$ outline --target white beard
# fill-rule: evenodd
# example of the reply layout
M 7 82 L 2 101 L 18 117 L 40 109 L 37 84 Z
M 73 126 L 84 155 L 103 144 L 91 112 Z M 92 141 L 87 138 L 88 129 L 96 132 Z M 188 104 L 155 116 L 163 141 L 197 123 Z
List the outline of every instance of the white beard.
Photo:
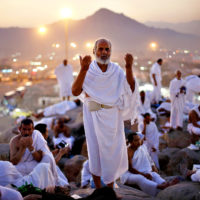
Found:
M 108 59 L 104 60 L 103 60 L 95 55 L 96 62 L 104 65 L 107 64 L 105 65 L 109 64 L 110 60 L 110 56 Z

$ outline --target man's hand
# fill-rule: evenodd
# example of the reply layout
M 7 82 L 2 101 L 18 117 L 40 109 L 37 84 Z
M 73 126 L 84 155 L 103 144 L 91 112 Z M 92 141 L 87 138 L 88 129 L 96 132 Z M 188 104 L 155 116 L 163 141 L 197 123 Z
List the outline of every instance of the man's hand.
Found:
M 152 180 L 152 176 L 149 174 L 147 173 L 143 175 L 145 177 L 150 180 Z
M 126 54 L 124 59 L 125 59 L 126 64 L 125 67 L 127 68 L 131 68 L 133 64 L 133 60 L 134 60 L 132 55 L 130 54 Z
M 82 58 L 80 55 L 80 60 L 81 70 L 86 71 L 88 71 L 90 65 L 92 60 L 91 56 L 86 56 Z
M 61 149 L 60 148 L 59 153 L 61 153 L 61 157 L 62 156 L 69 153 L 70 149 L 69 147 L 65 147 Z
M 19 141 L 19 145 L 20 147 L 25 148 L 27 147 L 26 137 L 21 137 Z
M 156 152 L 156 148 L 152 147 L 152 152 Z

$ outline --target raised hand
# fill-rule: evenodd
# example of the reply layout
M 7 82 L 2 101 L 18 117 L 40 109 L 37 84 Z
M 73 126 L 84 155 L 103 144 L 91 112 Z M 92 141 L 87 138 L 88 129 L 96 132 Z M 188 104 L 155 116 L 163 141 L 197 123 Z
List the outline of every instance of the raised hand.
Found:
M 88 55 L 82 58 L 80 55 L 80 60 L 81 70 L 86 71 L 88 71 L 90 65 L 92 60 L 91 56 Z
M 126 54 L 124 59 L 125 59 L 126 64 L 125 67 L 127 68 L 131 68 L 133 64 L 133 59 L 134 61 L 132 54 Z

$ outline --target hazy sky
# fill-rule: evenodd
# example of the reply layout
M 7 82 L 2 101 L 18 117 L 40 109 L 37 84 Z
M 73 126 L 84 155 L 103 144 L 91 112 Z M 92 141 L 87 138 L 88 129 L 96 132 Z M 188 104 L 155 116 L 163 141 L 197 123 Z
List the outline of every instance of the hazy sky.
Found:
M 61 8 L 67 7 L 71 9 L 73 13 L 72 16 L 73 19 L 80 19 L 93 14 L 97 10 L 101 8 L 107 8 L 119 13 L 123 13 L 128 16 L 140 22 L 151 21 L 181 22 L 189 21 L 194 20 L 200 20 L 200 0 L 0 0 L 0 27 L 18 26 L 25 27 L 36 27 L 45 24 L 51 23 L 61 19 L 60 12 Z

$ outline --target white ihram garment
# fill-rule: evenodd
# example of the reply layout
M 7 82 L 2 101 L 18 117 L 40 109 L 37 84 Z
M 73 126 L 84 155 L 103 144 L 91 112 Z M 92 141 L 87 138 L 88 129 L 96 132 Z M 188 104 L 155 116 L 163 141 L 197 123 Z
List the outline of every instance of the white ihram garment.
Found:
M 196 93 L 200 93 L 200 79 L 199 77 L 195 75 L 191 75 L 191 76 L 186 77 L 186 86 L 187 90 L 186 97 L 186 101 L 190 103 L 195 103 L 193 102 L 194 96 Z
M 64 64 L 62 64 L 58 66 L 55 70 L 55 74 L 57 78 L 60 89 L 60 97 L 65 97 L 70 96 L 72 95 L 71 88 L 73 81 L 73 73 L 72 66 L 70 65 L 64 66 Z
M 152 95 L 152 100 L 156 101 L 157 104 L 159 100 L 160 100 L 161 96 L 161 90 L 162 86 L 161 81 L 162 81 L 161 68 L 160 66 L 157 62 L 153 64 L 150 72 L 150 79 L 152 83 L 154 89 Z M 155 85 L 153 77 L 153 74 L 155 74 L 156 82 L 157 82 L 157 86 Z
M 190 134 L 195 133 L 193 134 L 200 135 L 200 128 L 199 127 L 195 127 L 192 123 L 189 123 L 187 128 Z M 199 108 L 198 110 L 199 105 L 197 105 L 191 110 L 194 110 L 198 116 L 200 120 L 200 113 Z M 200 121 L 198 121 L 197 124 L 200 125 Z
M 83 86 L 83 91 L 91 97 L 84 99 L 83 114 L 84 125 L 88 150 L 90 172 L 97 176 L 101 176 L 105 184 L 113 182 L 128 169 L 128 162 L 124 128 L 124 120 L 130 119 L 134 122 L 138 99 L 137 86 L 133 94 L 131 90 L 126 78 L 123 70 L 117 64 L 109 62 L 107 72 L 102 72 L 95 61 L 93 61 L 90 66 L 85 78 Z M 107 109 L 103 108 L 97 111 L 89 111 L 88 106 L 89 101 L 94 101 L 101 104 L 112 106 L 112 108 Z
M 92 176 L 89 170 L 89 161 L 87 160 L 83 163 L 83 167 L 81 173 L 81 187 L 83 187 L 87 185 L 90 181 L 90 180 L 92 177 Z
M 180 93 L 180 88 L 183 86 L 185 86 L 185 81 L 183 79 L 179 80 L 176 78 L 174 78 L 170 83 L 169 90 L 170 90 L 171 108 L 170 123 L 172 128 L 183 127 L 183 114 L 185 103 L 185 95 L 184 93 Z
M 55 115 L 62 115 L 66 114 L 66 112 L 73 109 L 77 107 L 76 103 L 73 101 L 69 101 L 65 100 L 65 101 L 60 102 L 56 104 L 49 106 L 45 108 L 43 113 L 45 117 L 47 117 Z
M 146 131 L 145 136 L 146 140 L 144 142 L 146 145 L 149 153 L 156 166 L 158 169 L 160 168 L 158 159 L 159 147 L 159 138 L 160 134 L 156 125 L 155 122 L 150 122 L 150 123 L 146 125 Z M 140 124 L 139 128 L 138 128 L 140 132 L 142 132 L 144 128 L 144 124 Z M 152 148 L 155 148 L 156 150 L 154 153 L 152 150 Z
M 149 113 L 151 116 L 152 119 L 153 117 L 155 122 L 156 121 L 156 117 L 157 118 L 155 113 L 153 113 L 153 111 L 151 109 L 151 105 L 150 98 L 147 94 L 146 92 L 145 95 L 144 103 L 143 104 L 140 98 L 138 109 L 138 120 L 140 124 L 143 120 L 144 119 L 142 115 L 146 113 Z
M 17 191 L 12 189 L 1 186 L 0 187 L 0 199 L 3 200 L 23 200 L 23 198 L 21 194 Z
M 152 172 L 152 167 L 153 163 L 150 157 L 145 145 L 144 144 L 138 148 L 135 152 L 132 159 L 132 168 L 144 173 L 148 173 L 151 174 L 152 178 L 152 180 L 149 180 L 145 177 L 139 174 L 134 174 L 128 171 L 124 174 L 122 175 L 120 179 L 123 184 L 128 184 L 132 185 L 134 184 L 138 185 L 141 189 L 141 190 L 150 195 L 155 196 L 159 191 L 159 189 L 157 189 L 157 185 L 161 184 L 165 182 L 165 180 L 160 177 L 160 175 L 155 172 Z

